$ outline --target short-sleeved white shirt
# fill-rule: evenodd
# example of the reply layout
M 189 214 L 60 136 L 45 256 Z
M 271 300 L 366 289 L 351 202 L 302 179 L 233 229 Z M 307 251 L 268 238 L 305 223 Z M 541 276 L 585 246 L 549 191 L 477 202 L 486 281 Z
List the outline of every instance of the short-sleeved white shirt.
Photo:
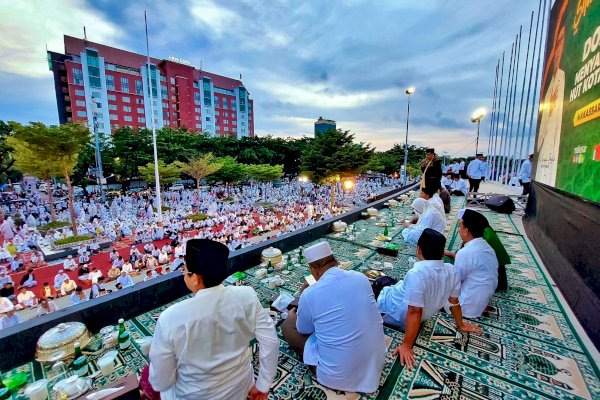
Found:
M 461 289 L 459 280 L 455 273 L 453 266 L 440 260 L 423 260 L 415 263 L 412 269 L 407 272 L 404 280 L 400 281 L 395 285 L 383 288 L 378 298 L 379 311 L 384 314 L 384 322 L 404 328 L 406 315 L 409 305 L 411 306 L 423 308 L 422 319 L 424 321 L 430 318 L 438 311 L 447 304 L 448 298 L 453 297 L 458 297 Z

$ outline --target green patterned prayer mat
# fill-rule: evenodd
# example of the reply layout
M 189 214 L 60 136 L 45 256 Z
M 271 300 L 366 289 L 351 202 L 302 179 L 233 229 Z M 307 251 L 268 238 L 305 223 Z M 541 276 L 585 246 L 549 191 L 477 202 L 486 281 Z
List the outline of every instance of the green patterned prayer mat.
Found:
M 545 273 L 511 216 L 482 210 L 510 254 L 513 262 L 507 268 L 509 291 L 494 295 L 484 316 L 472 321 L 482 327 L 483 334 L 463 334 L 457 330 L 451 317 L 442 311 L 423 324 L 414 348 L 418 366 L 412 370 L 405 369 L 396 358 L 388 354 L 378 390 L 371 394 L 346 394 L 323 387 L 283 340 L 280 328 L 282 321 L 278 319 L 277 330 L 280 341 L 279 368 L 268 399 L 333 400 L 358 399 L 422 399 L 435 400 L 490 399 L 499 400 L 528 399 L 600 399 L 600 372 L 573 326 Z M 328 234 L 302 248 L 326 240 L 343 268 L 364 272 L 377 270 L 396 279 L 402 279 L 410 267 L 410 262 L 415 256 L 415 246 L 405 243 L 402 238 L 402 219 L 412 219 L 408 199 L 395 208 L 381 210 L 377 217 L 358 221 L 345 232 Z M 283 255 L 282 269 L 274 271 L 269 277 L 279 275 L 284 281 L 283 286 L 271 289 L 265 281 L 256 278 L 256 270 L 266 265 L 253 266 L 246 271 L 247 276 L 242 283 L 253 287 L 264 307 L 269 307 L 272 297 L 282 291 L 295 294 L 304 282 L 307 266 L 298 260 L 299 248 Z M 111 376 L 95 382 L 97 388 L 129 374 L 139 372 L 148 361 L 134 344 L 126 351 L 119 354 L 117 367 Z M 172 302 L 126 322 L 133 338 L 153 334 L 158 317 Z M 462 246 L 457 231 L 457 211 L 464 206 L 464 198 L 453 198 L 451 213 L 447 215 L 448 248 L 455 250 Z M 397 258 L 376 253 L 378 244 L 377 235 L 384 233 L 384 228 L 376 224 L 386 221 L 390 242 L 400 247 Z M 9 372 L 25 371 L 36 379 L 51 377 L 51 371 L 33 362 Z M 403 341 L 403 331 L 386 325 L 385 333 L 392 338 L 391 350 Z M 99 352 L 99 337 L 95 339 L 85 348 L 93 361 Z M 254 369 L 258 370 L 258 345 L 251 343 Z M 91 373 L 98 369 L 92 360 L 90 364 Z M 292 266 L 287 267 L 288 253 Z

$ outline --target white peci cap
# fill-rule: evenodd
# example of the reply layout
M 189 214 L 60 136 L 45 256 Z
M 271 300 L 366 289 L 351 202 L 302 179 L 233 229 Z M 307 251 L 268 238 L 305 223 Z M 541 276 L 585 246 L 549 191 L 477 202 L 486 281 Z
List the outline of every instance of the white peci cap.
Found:
M 307 263 L 311 263 L 315 261 L 319 260 L 332 255 L 332 251 L 328 242 L 321 242 L 304 250 L 303 253 Z
M 0 297 L 0 313 L 4 313 L 9 312 L 14 310 L 14 306 L 11 301 L 7 298 L 3 297 Z

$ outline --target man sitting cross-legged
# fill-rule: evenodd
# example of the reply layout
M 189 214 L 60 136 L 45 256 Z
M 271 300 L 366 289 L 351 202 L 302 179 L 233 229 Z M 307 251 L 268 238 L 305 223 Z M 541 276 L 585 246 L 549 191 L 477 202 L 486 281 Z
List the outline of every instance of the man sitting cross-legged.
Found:
M 368 280 L 364 274 L 340 269 L 328 243 L 322 242 L 306 249 L 304 255 L 316 283 L 304 289 L 299 300 L 297 313 L 293 309 L 282 326 L 282 332 L 289 345 L 303 360 L 306 365 L 316 368 L 317 381 L 326 387 L 340 391 L 370 393 L 374 392 L 378 387 L 386 355 L 386 348 L 382 320 Z
M 394 350 L 393 354 L 398 354 L 402 365 L 406 365 L 410 370 L 416 364 L 412 349 L 422 322 L 430 318 L 448 303 L 459 330 L 466 332 L 482 332 L 478 326 L 464 322 L 462 318 L 461 306 L 459 302 L 460 288 L 460 279 L 455 275 L 453 265 L 442 262 L 446 240 L 442 234 L 429 228 L 424 230 L 419 239 L 417 246 L 417 257 L 418 261 L 406 274 L 405 279 L 392 286 L 384 287 L 378 297 L 379 310 L 383 313 L 385 322 L 406 329 L 403 343 Z

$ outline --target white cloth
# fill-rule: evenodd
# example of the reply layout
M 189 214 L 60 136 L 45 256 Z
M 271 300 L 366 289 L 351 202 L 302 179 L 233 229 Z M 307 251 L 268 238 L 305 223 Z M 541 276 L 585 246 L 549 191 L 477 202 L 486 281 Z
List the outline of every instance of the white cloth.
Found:
M 317 366 L 317 379 L 319 383 L 330 388 L 343 391 L 369 393 L 374 392 L 378 387 L 386 355 L 386 347 L 384 342 L 383 323 L 369 281 L 364 275 L 354 271 L 344 271 L 336 266 L 327 270 L 321 278 L 313 285 L 304 290 L 300 298 L 297 316 L 297 328 L 298 332 L 309 336 L 304 349 L 304 364 Z
M 32 307 L 34 304 L 36 297 L 34 293 L 30 291 L 26 291 L 25 293 L 19 293 L 17 297 L 17 302 L 22 305 L 26 307 Z
M 254 380 L 249 343 L 255 337 L 259 342 L 260 368 L 256 385 L 258 390 L 265 392 L 270 388 L 277 370 L 279 342 L 276 335 L 273 322 L 264 309 L 252 287 L 218 286 L 198 291 L 194 297 L 180 302 L 170 307 L 161 314 L 156 326 L 150 352 L 150 371 L 149 380 L 155 390 L 161 392 L 161 399 L 245 400 Z
M 116 282 L 121 284 L 122 288 L 125 289 L 123 288 L 134 286 L 134 283 L 132 279 L 129 275 L 124 275 L 126 276 L 119 275 L 119 277 L 117 277 Z
M 532 163 L 531 160 L 527 159 L 522 164 L 519 171 L 518 178 L 520 180 L 524 183 L 528 183 L 531 182 Z
M 484 162 L 476 158 L 470 162 L 467 168 L 467 176 L 473 179 L 481 179 L 481 178 L 486 176 L 487 168 L 487 163 Z
M 463 248 L 457 252 L 454 267 L 457 275 L 461 282 L 461 293 L 459 298 L 463 315 L 468 318 L 476 318 L 482 315 L 485 310 L 492 295 L 493 295 L 498 284 L 498 263 L 496 255 L 491 246 L 482 238 L 476 238 L 466 243 Z
M 443 201 L 440 196 L 436 193 L 428 200 L 428 207 L 431 208 L 435 208 L 439 213 L 443 220 L 445 226 L 446 220 L 446 215 Z M 439 233 L 443 233 L 443 231 Z
M 455 273 L 453 266 L 440 260 L 426 260 L 415 262 L 413 267 L 406 274 L 404 280 L 400 281 L 393 286 L 384 287 L 377 300 L 379 309 L 384 314 L 384 322 L 405 328 L 405 319 L 409 305 L 422 308 L 422 321 L 426 321 L 439 311 L 447 302 L 450 297 L 459 297 L 460 291 L 460 282 Z

